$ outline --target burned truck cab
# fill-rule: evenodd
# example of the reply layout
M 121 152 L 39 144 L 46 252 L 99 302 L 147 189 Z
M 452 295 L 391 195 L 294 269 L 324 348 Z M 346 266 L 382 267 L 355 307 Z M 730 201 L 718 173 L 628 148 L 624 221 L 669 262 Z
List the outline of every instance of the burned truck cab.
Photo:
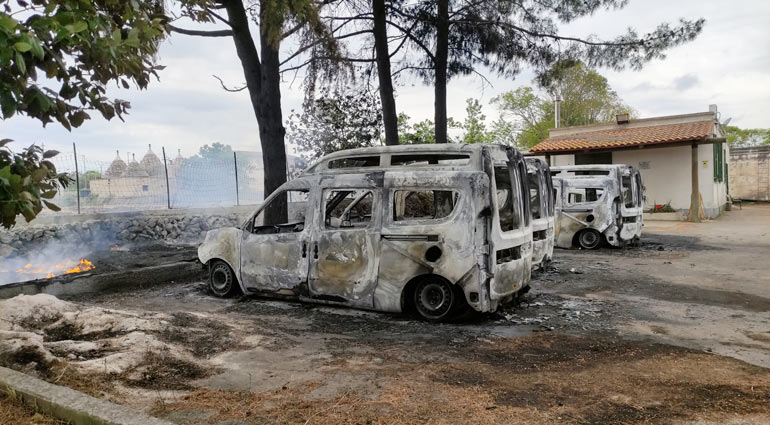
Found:
M 531 270 L 532 233 L 525 161 L 515 149 L 493 145 L 413 145 L 407 146 L 367 148 L 337 152 L 322 158 L 299 177 L 277 189 L 240 229 L 220 229 L 210 232 L 199 249 L 199 259 L 210 267 L 210 288 L 216 295 L 226 295 L 235 290 L 266 295 L 292 296 L 304 301 L 392 312 L 411 311 L 431 321 L 445 320 L 470 309 L 488 313 L 509 300 L 529 281 Z M 265 213 L 273 202 L 287 202 L 289 219 L 276 223 Z

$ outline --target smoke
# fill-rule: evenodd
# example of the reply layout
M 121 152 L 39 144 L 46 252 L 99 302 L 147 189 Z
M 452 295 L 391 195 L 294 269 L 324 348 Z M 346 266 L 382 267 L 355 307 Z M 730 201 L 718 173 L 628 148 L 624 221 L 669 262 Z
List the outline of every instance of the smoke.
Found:
M 0 285 L 27 281 L 65 274 L 66 270 L 75 267 L 81 259 L 87 259 L 99 267 L 96 259 L 118 244 L 117 233 L 114 229 L 103 227 L 99 223 L 94 223 L 89 226 L 79 224 L 59 226 L 55 228 L 27 228 L 12 233 L 21 244 L 21 248 L 16 250 L 8 256 L 0 260 Z

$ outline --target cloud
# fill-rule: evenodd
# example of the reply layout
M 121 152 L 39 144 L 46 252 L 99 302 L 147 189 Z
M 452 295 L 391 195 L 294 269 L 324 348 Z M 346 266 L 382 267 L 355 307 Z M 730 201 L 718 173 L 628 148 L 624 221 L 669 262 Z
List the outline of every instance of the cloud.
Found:
M 603 38 L 613 38 L 632 26 L 641 34 L 651 31 L 663 21 L 675 22 L 678 17 L 708 19 L 703 32 L 697 39 L 667 51 L 667 58 L 651 61 L 641 72 L 599 69 L 622 99 L 645 117 L 706 111 L 710 103 L 718 104 L 723 117 L 734 117 L 732 124 L 750 128 L 770 126 L 770 75 L 766 72 L 770 64 L 770 2 L 763 0 L 744 0 L 739 7 L 725 7 L 724 3 L 695 0 L 634 0 L 624 9 L 617 11 L 603 11 L 563 26 L 563 34 L 582 36 L 594 33 Z M 132 108 L 124 123 L 114 120 L 108 122 L 97 116 L 70 133 L 53 123 L 44 129 L 39 122 L 25 117 L 15 117 L 1 123 L 2 137 L 16 139 L 15 148 L 34 142 L 65 152 L 71 152 L 73 142 L 78 143 L 78 154 L 110 162 L 116 151 L 144 153 L 150 142 L 157 153 L 162 145 L 175 155 L 178 148 L 185 155 L 194 154 L 200 145 L 216 141 L 228 144 L 239 150 L 260 150 L 257 125 L 247 92 L 231 93 L 223 91 L 212 75 L 217 74 L 231 87 L 244 82 L 243 72 L 231 39 L 225 38 L 204 38 L 173 35 L 161 48 L 160 61 L 166 68 L 160 75 L 160 81 L 151 83 L 148 89 L 143 91 L 110 88 L 109 95 L 131 100 Z M 460 121 L 465 115 L 465 98 L 479 98 L 489 119 L 494 120 L 497 114 L 488 101 L 495 95 L 531 83 L 533 73 L 525 68 L 516 79 L 500 78 L 486 72 L 493 87 L 483 86 L 477 77 L 461 77 L 451 80 L 448 87 L 448 113 Z M 416 79 L 406 78 L 403 85 L 397 87 L 397 108 L 417 121 L 433 117 L 433 88 Z M 303 97 L 300 73 L 295 83 L 292 74 L 281 84 L 284 120 L 292 109 L 301 110 Z
M 683 91 L 691 88 L 698 85 L 699 81 L 698 77 L 694 74 L 687 74 L 682 76 L 675 79 L 673 83 L 674 88 L 678 91 Z

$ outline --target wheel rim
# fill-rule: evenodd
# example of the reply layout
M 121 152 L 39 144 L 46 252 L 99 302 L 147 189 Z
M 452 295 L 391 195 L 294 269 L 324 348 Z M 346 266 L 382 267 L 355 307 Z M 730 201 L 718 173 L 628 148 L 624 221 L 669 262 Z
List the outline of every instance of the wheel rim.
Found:
M 429 318 L 440 318 L 447 314 L 451 308 L 453 300 L 453 295 L 450 287 L 446 284 L 442 282 L 428 282 L 418 286 L 416 295 L 417 307 L 422 315 Z
M 586 231 L 581 234 L 580 239 L 580 244 L 585 248 L 593 248 L 597 246 L 599 241 L 599 237 L 597 233 L 592 231 Z
M 214 291 L 218 293 L 226 293 L 230 282 L 229 270 L 223 269 L 225 268 L 221 266 L 217 266 L 212 272 L 211 281 L 211 286 Z

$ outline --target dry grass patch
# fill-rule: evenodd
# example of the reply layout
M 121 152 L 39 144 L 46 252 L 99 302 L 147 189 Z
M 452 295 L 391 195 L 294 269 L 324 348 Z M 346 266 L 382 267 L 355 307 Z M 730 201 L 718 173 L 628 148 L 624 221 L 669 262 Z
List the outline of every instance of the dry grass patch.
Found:
M 26 404 L 12 394 L 0 390 L 0 424 L 5 425 L 69 425 L 70 423 L 38 412 L 32 407 Z

